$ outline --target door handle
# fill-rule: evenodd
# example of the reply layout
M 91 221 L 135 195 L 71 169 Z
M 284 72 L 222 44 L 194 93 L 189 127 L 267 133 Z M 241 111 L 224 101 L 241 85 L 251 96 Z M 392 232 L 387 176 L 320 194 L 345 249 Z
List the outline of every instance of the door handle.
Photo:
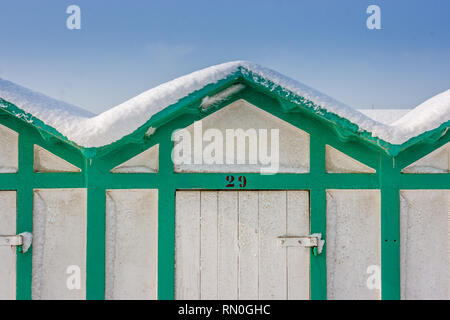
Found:
M 18 252 L 25 253 L 26 253 L 31 245 L 32 241 L 32 234 L 28 232 L 26 232 L 16 235 L 0 235 L 0 246 L 9 246 L 13 247 L 14 246 L 18 247 Z
M 280 247 L 305 247 L 313 249 L 313 254 L 316 255 L 321 254 L 325 240 L 321 239 L 321 234 L 317 233 L 305 236 L 281 236 L 277 238 Z

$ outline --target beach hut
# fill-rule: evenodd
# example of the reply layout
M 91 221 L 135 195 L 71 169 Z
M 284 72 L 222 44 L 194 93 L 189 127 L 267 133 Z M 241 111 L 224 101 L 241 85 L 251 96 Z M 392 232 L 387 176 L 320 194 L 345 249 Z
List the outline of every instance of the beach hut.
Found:
M 450 89 L 437 95 L 403 115 L 388 110 L 360 112 L 276 72 L 248 62 L 232 62 L 203 69 L 153 88 L 99 115 L 47 97 L 4 80 L 0 80 L 0 275 L 0 299 L 397 299 L 448 299 L 450 290 L 449 260 L 450 168 Z

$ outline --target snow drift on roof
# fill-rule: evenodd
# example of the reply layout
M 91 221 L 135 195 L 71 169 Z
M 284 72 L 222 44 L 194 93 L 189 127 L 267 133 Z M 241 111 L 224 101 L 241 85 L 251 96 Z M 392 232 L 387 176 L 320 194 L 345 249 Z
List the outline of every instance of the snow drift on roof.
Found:
M 370 118 L 376 121 L 387 125 L 391 124 L 399 119 L 412 110 L 410 109 L 358 109 L 358 111 L 359 111 Z
M 86 111 L 68 104 L 60 102 L 3 80 L 0 81 L 0 97 L 16 105 L 20 108 L 38 118 L 48 125 L 56 129 L 70 140 L 81 146 L 88 147 L 98 147 L 110 144 L 133 132 L 148 121 L 151 117 L 163 109 L 178 102 L 182 98 L 210 84 L 216 83 L 238 72 L 255 77 L 254 81 L 272 91 L 278 86 L 287 91 L 313 102 L 316 106 L 315 110 L 333 113 L 357 125 L 360 131 L 368 131 L 374 136 L 392 144 L 401 144 L 413 137 L 425 132 L 436 128 L 450 119 L 450 90 L 430 99 L 391 125 L 381 123 L 346 105 L 309 87 L 269 69 L 247 62 L 237 61 L 222 64 L 203 69 L 162 84 L 139 95 L 94 117 Z M 255 78 L 260 77 L 263 81 Z
M 0 98 L 10 102 L 39 118 L 42 117 L 54 121 L 63 121 L 62 117 L 77 118 L 82 117 L 82 118 L 95 116 L 94 114 L 88 111 L 62 101 L 57 100 L 23 87 L 12 82 L 0 78 Z
M 439 126 L 442 123 L 450 120 L 450 89 L 449 89 L 427 100 L 412 110 L 400 119 L 393 123 L 393 126 L 398 127 L 407 132 L 413 135 L 417 132 L 424 132 Z

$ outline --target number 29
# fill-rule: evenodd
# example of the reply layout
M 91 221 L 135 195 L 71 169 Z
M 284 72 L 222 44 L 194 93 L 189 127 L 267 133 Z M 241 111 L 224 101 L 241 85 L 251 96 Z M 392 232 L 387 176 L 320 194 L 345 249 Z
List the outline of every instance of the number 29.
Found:
M 234 184 L 235 178 L 234 176 L 228 176 L 227 175 L 226 180 L 228 184 L 224 187 L 229 188 L 234 188 L 235 186 L 235 182 Z M 246 178 L 245 176 L 239 176 L 237 180 L 239 181 L 238 187 L 243 188 L 245 188 L 247 183 Z

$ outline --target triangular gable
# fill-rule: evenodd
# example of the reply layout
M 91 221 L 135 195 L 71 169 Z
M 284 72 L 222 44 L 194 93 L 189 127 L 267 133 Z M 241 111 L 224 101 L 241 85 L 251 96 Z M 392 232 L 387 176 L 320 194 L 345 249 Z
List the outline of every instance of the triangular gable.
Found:
M 427 173 L 431 174 L 442 173 L 450 173 L 450 142 L 449 142 L 413 163 L 402 170 L 402 173 Z
M 81 169 L 73 165 L 67 161 L 54 154 L 43 148 L 37 145 L 34 145 L 34 172 L 80 172 Z
M 243 99 L 238 99 L 199 121 L 186 127 L 175 134 L 174 161 L 176 172 L 262 172 L 266 174 L 281 173 L 306 173 L 310 171 L 310 135 L 305 131 L 283 120 Z M 180 156 L 180 148 L 184 153 L 183 143 L 185 134 L 193 140 L 189 150 L 187 158 Z M 196 147 L 198 147 L 203 156 L 196 162 Z M 208 141 L 201 140 L 209 133 Z M 196 142 L 196 136 L 200 138 L 200 146 Z M 238 147 L 239 140 L 244 142 Z M 276 141 L 277 145 L 271 145 Z
M 326 144 L 326 172 L 329 173 L 374 173 L 377 171 L 351 157 L 336 149 Z
M 0 150 L 0 173 L 14 173 L 18 171 L 18 133 L 10 129 L 6 126 L 0 125 L 0 144 L 2 148 Z
M 137 155 L 123 163 L 117 166 L 110 171 L 113 173 L 153 173 L 158 172 L 159 164 L 159 144 L 158 144 Z

